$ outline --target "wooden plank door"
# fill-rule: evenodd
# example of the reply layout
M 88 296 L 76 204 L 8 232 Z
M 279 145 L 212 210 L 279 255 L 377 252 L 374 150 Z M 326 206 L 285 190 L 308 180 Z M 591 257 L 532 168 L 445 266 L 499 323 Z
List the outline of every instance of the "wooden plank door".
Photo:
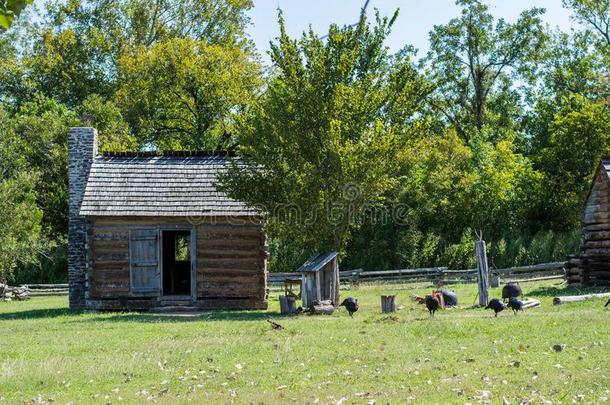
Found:
M 131 292 L 137 294 L 158 295 L 160 292 L 160 258 L 159 254 L 160 250 L 159 229 L 142 229 L 140 230 L 131 230 L 129 236 L 130 270 Z

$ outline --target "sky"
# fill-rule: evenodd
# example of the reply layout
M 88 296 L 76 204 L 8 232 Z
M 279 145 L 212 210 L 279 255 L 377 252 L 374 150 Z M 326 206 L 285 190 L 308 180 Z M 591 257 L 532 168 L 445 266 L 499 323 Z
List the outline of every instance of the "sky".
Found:
M 311 25 L 315 32 L 321 35 L 327 33 L 329 25 L 334 22 L 340 25 L 348 25 L 357 22 L 361 8 L 365 0 L 254 0 L 254 7 L 250 14 L 252 24 L 247 31 L 254 41 L 266 64 L 269 63 L 268 51 L 270 41 L 275 39 L 279 32 L 277 21 L 277 8 L 282 9 L 288 33 L 293 37 L 297 37 Z M 459 16 L 460 11 L 453 0 L 370 0 L 366 14 L 372 18 L 376 7 L 382 15 L 391 16 L 397 7 L 401 10 L 387 43 L 391 50 L 396 51 L 408 43 L 419 50 L 418 56 L 423 58 L 428 49 L 428 34 L 435 25 L 444 24 L 453 18 Z M 514 22 L 522 11 L 534 7 L 541 7 L 547 9 L 543 20 L 552 27 L 558 27 L 566 32 L 573 28 L 577 29 L 577 23 L 570 20 L 570 11 L 563 8 L 560 0 L 485 0 L 495 18 L 502 18 Z

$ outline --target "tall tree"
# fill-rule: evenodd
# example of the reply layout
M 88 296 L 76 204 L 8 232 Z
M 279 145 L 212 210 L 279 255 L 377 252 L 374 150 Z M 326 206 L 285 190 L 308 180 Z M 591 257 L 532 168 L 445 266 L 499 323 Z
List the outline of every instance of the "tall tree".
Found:
M 0 282 L 6 282 L 11 276 L 17 265 L 34 261 L 38 252 L 40 238 L 42 211 L 37 205 L 37 174 L 35 170 L 27 165 L 27 161 L 22 154 L 24 142 L 15 132 L 9 115 L 0 107 L 0 172 L 0 242 Z
M 122 110 L 140 144 L 154 146 L 160 149 L 214 149 L 224 133 L 234 132 L 233 127 L 234 117 L 246 108 L 260 88 L 260 66 L 238 46 L 226 45 L 211 45 L 199 40 L 177 38 L 156 44 L 149 48 L 141 47 L 135 56 L 126 55 L 120 60 L 119 69 L 121 73 L 120 86 L 115 96 L 116 103 Z
M 535 159 L 536 164 L 544 174 L 547 187 L 542 194 L 543 207 L 539 210 L 541 217 L 546 219 L 546 224 L 556 229 L 565 230 L 573 229 L 579 225 L 581 211 L 595 169 L 602 157 L 610 153 L 610 116 L 606 103 L 593 102 L 580 95 L 572 94 L 562 101 L 548 125 L 548 142 Z
M 157 43 L 177 38 L 190 38 L 209 44 L 237 47 L 249 54 L 253 52 L 253 45 L 244 32 L 249 20 L 247 12 L 252 6 L 252 0 L 187 0 L 68 0 L 64 2 L 48 2 L 44 21 L 34 37 L 32 49 L 25 53 L 28 76 L 45 95 L 71 107 L 75 107 L 91 94 L 99 94 L 107 100 L 115 93 L 119 74 L 118 67 L 119 59 L 139 52 L 141 47 L 150 47 Z
M 390 19 L 377 17 L 376 23 L 370 26 L 363 18 L 358 26 L 342 28 L 332 25 L 325 41 L 310 31 L 297 40 L 289 38 L 280 13 L 280 35 L 270 50 L 275 72 L 269 81 L 267 90 L 253 110 L 251 118 L 242 124 L 239 139 L 242 159 L 247 165 L 235 165 L 223 179 L 225 188 L 233 196 L 268 212 L 271 235 L 278 235 L 313 250 L 343 250 L 355 217 L 370 205 L 377 203 L 384 192 L 396 184 L 397 167 L 408 141 L 416 130 L 416 113 L 421 109 L 423 84 L 406 51 L 390 56 L 384 42 L 397 15 Z
M 26 167 L 38 174 L 36 186 L 38 207 L 43 211 L 42 224 L 44 234 L 52 238 L 60 237 L 67 234 L 68 222 L 67 136 L 67 132 L 69 127 L 78 125 L 79 121 L 72 111 L 53 100 L 37 94 L 33 99 L 19 108 L 11 119 L 13 130 L 21 141 L 20 154 L 25 159 Z
M 547 187 L 533 190 L 532 194 L 538 201 L 531 213 L 530 226 L 540 229 L 569 230 L 578 226 L 581 208 L 587 193 L 591 176 L 601 157 L 609 152 L 608 124 L 610 117 L 607 101 L 610 96 L 609 83 L 606 78 L 607 57 L 596 49 L 597 40 L 587 32 L 577 32 L 571 35 L 558 32 L 554 37 L 547 60 L 541 66 L 541 85 L 536 94 L 527 117 L 525 128 L 528 136 L 528 153 L 536 169 L 540 172 Z
M 575 17 L 576 19 L 592 29 L 598 34 L 606 47 L 610 47 L 610 0 L 563 0 L 563 6 L 572 9 L 575 13 Z
M 528 77 L 532 75 L 544 49 L 545 37 L 540 17 L 544 10 L 536 8 L 523 12 L 514 24 L 501 19 L 496 22 L 485 4 L 478 0 L 459 0 L 455 3 L 462 8 L 462 14 L 445 25 L 436 25 L 430 35 L 430 50 L 428 55 L 429 75 L 434 87 L 429 100 L 435 111 L 445 116 L 463 138 L 468 139 L 473 136 L 473 130 L 481 131 L 485 125 L 510 118 L 510 114 L 515 104 L 515 94 L 511 94 L 512 86 L 511 76 Z

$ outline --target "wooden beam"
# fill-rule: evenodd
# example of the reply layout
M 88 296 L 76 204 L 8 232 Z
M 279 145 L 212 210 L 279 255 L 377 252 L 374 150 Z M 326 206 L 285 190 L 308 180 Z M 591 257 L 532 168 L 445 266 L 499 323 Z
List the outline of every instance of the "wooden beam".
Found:
M 596 294 L 590 294 L 571 296 L 564 296 L 556 297 L 552 300 L 554 305 L 559 305 L 565 303 L 582 301 L 594 298 L 606 298 L 610 297 L 610 293 L 600 293 Z
M 488 302 L 489 276 L 489 272 L 486 254 L 486 248 L 485 241 L 479 240 L 475 242 L 476 259 L 477 263 L 478 282 L 479 304 L 482 308 L 483 307 L 487 306 Z

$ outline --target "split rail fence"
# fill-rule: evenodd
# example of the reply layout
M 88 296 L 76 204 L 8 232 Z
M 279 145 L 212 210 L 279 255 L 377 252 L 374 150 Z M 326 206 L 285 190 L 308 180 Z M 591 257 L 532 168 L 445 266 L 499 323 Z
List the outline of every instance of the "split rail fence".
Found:
M 360 269 L 340 271 L 340 281 L 344 283 L 373 282 L 399 282 L 427 281 L 442 284 L 477 283 L 477 269 L 451 270 L 446 267 L 434 267 L 430 268 L 405 269 L 374 271 L 364 271 Z M 523 282 L 564 279 L 566 262 L 552 262 L 532 265 L 488 270 L 492 277 L 499 277 L 502 283 L 514 281 Z M 292 279 L 299 277 L 298 273 L 290 272 L 286 273 L 269 273 L 268 281 L 270 285 L 283 284 L 286 279 Z
M 373 271 L 365 271 L 359 269 L 340 271 L 340 282 L 345 283 L 376 282 L 397 283 L 419 281 L 425 281 L 442 284 L 477 283 L 477 269 L 451 270 L 446 267 L 432 267 L 430 268 L 404 269 Z M 564 279 L 566 262 L 553 262 L 533 265 L 488 270 L 492 277 L 498 276 L 503 284 L 512 281 L 525 282 L 560 279 Z M 68 294 L 68 284 L 30 284 L 20 286 L 27 288 L 30 296 L 56 296 Z M 300 277 L 299 273 L 288 272 L 286 273 L 269 273 L 268 280 L 269 285 L 283 285 L 286 279 L 294 279 Z
M 41 296 L 59 296 L 68 295 L 68 284 L 25 284 L 20 286 L 27 289 L 30 297 Z

